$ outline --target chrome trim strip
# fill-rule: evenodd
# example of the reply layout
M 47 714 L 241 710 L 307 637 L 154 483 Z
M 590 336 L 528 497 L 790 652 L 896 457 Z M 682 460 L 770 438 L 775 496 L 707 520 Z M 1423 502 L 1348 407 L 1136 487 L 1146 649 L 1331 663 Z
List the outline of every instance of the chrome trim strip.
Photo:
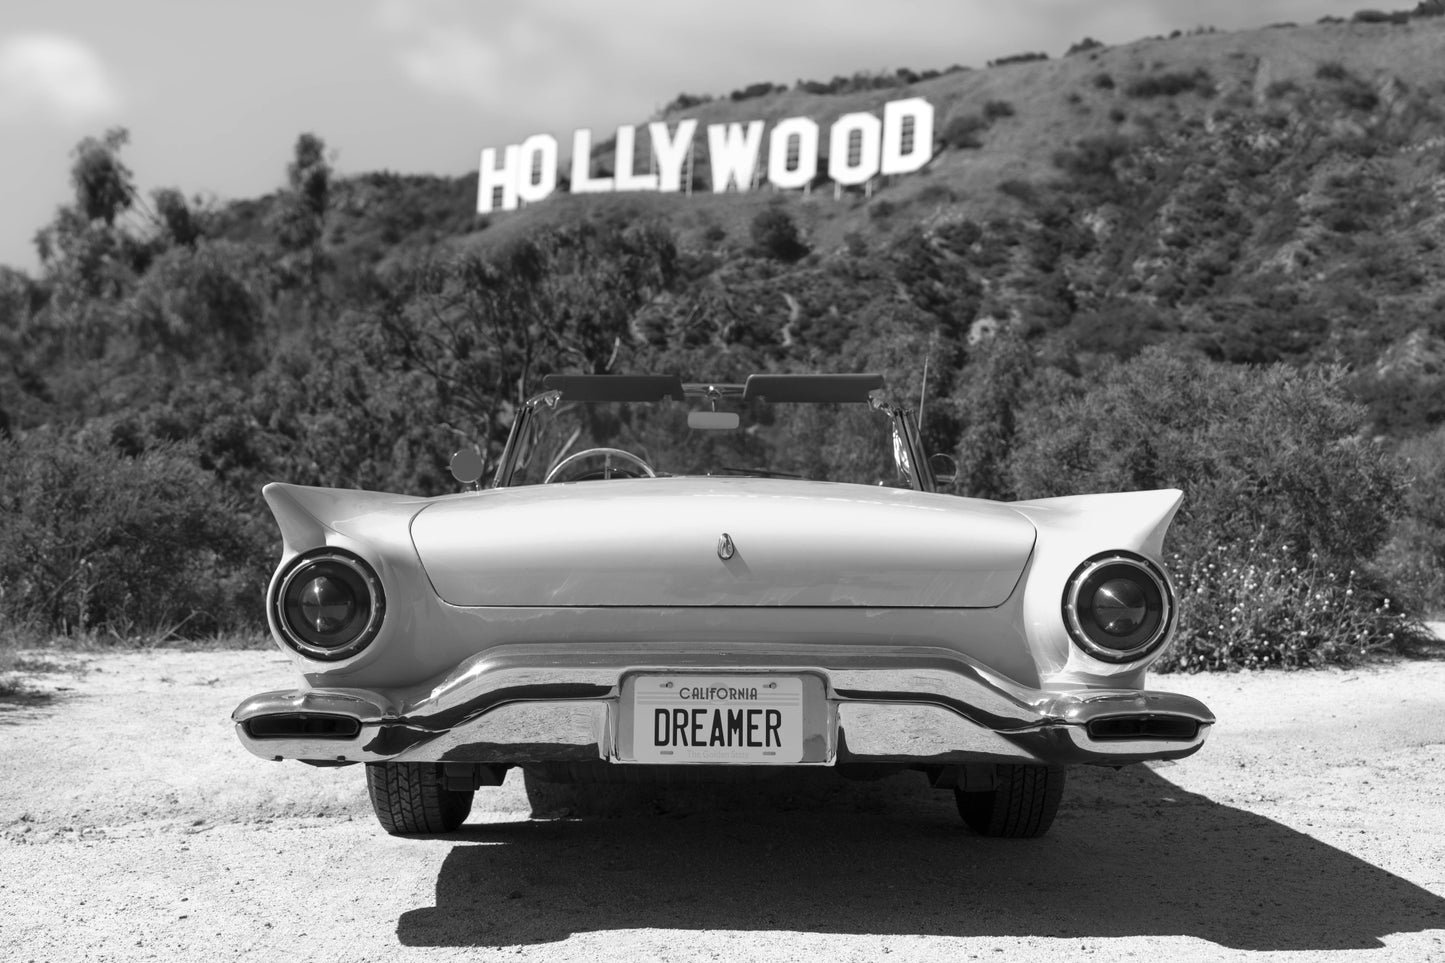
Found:
M 841 753 L 850 761 L 871 762 L 914 760 L 921 764 L 936 765 L 993 760 L 1003 762 L 1039 762 L 1038 757 L 1001 734 L 970 722 L 951 710 L 937 705 L 844 702 L 838 704 L 839 741 L 845 747 Z

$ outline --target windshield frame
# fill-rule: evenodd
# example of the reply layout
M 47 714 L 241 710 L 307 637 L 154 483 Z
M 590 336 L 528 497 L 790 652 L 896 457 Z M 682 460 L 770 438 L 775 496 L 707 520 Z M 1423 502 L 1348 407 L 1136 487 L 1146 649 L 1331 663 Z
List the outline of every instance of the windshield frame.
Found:
M 754 375 L 743 382 L 683 382 L 675 376 L 550 375 L 543 381 L 547 389 L 531 397 L 518 409 L 490 488 L 513 488 L 521 447 L 540 408 L 553 408 L 560 402 L 598 403 L 620 401 L 647 402 L 669 398 L 713 406 L 724 400 L 776 403 L 862 403 L 890 418 L 895 463 L 914 491 L 937 492 L 937 484 L 921 445 L 916 419 L 912 410 L 884 399 L 883 376 L 874 374 Z

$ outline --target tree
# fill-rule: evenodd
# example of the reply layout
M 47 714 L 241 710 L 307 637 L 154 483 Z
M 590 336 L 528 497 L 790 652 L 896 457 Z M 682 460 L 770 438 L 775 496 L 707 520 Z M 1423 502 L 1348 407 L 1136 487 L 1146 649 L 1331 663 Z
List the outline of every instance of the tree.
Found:
M 325 156 L 325 144 L 318 136 L 308 132 L 300 135 L 295 143 L 293 159 L 287 166 L 288 193 L 283 196 L 275 221 L 278 240 L 284 250 L 298 252 L 313 248 L 321 240 L 325 217 L 329 204 L 332 169 Z
M 107 130 L 100 140 L 90 137 L 82 140 L 72 152 L 75 161 L 71 170 L 71 179 L 75 192 L 77 207 L 89 221 L 101 220 L 108 226 L 113 225 L 117 216 L 131 206 L 135 195 L 132 172 L 119 159 L 119 150 L 130 140 L 126 128 L 117 127 Z
M 1035 369 L 1032 352 L 1015 330 L 1004 321 L 1004 328 L 976 350 L 976 357 L 959 380 L 959 411 L 964 427 L 957 451 L 959 468 L 958 487 L 962 494 L 975 497 L 1007 500 L 1014 497 L 1013 484 L 1008 475 L 1008 460 L 1016 443 L 1018 413 L 1026 402 Z
M 200 226 L 181 192 L 173 188 L 163 188 L 153 192 L 152 197 L 157 216 L 172 242 L 184 246 L 193 246 L 201 234 Z
M 173 248 L 157 257 L 126 303 L 124 316 L 138 349 L 147 354 L 164 354 L 218 371 L 252 373 L 263 364 L 252 348 L 263 327 L 267 308 L 266 298 L 273 278 L 263 252 L 254 246 L 231 241 L 204 240 L 194 246 Z
M 1196 357 L 1175 357 L 1161 347 L 1150 347 L 1130 361 L 1104 368 L 1074 397 L 1032 385 L 1017 425 L 1017 440 L 1009 465 L 1015 493 L 1026 498 L 1090 491 L 1122 491 L 1177 487 L 1189 493 L 1171 536 L 1177 551 L 1196 555 L 1219 542 L 1240 543 L 1262 534 L 1267 544 L 1288 546 L 1301 567 L 1314 558 L 1343 572 L 1381 547 L 1403 496 L 1399 466 L 1365 434 L 1367 413 L 1345 395 L 1341 369 L 1275 367 L 1261 368 L 1215 364 Z
M 119 152 L 129 139 L 125 128 L 111 128 L 101 139 L 86 137 L 73 149 L 70 176 L 75 192 L 75 203 L 60 207 L 50 223 L 37 232 L 34 240 L 47 279 L 54 294 L 53 305 L 61 310 L 60 326 L 74 330 L 93 319 L 101 303 L 124 295 L 153 252 L 115 222 L 121 213 L 130 208 L 135 198 L 132 172 L 119 160 Z
M 377 296 L 365 339 L 370 362 L 394 380 L 430 385 L 426 404 L 438 412 L 436 417 L 482 447 L 484 458 L 498 454 L 516 405 L 539 386 L 543 374 L 561 370 L 601 373 L 618 369 L 620 356 L 640 339 L 632 325 L 641 310 L 677 284 L 677 254 L 671 234 L 659 228 L 589 222 L 543 231 L 486 256 L 472 252 L 448 261 L 426 263 Z

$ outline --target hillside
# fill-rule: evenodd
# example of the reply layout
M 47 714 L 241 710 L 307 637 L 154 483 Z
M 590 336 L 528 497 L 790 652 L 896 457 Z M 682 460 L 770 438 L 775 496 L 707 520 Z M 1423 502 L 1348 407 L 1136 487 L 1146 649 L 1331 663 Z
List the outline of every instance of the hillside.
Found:
M 86 140 L 76 154 L 84 188 L 45 230 L 41 277 L 0 270 L 0 498 L 0 601 L 15 622 L 55 627 L 180 624 L 199 631 L 247 620 L 274 547 L 257 486 L 270 480 L 433 493 L 452 490 L 444 459 L 461 443 L 496 458 L 519 402 L 549 370 L 667 370 L 729 378 L 754 370 L 882 370 L 901 397 L 927 401 L 927 443 L 960 457 L 959 494 L 1007 498 L 1089 489 L 1186 485 L 1192 492 L 1176 541 L 1186 576 L 1208 586 L 1216 547 L 1236 539 L 1286 572 L 1307 567 L 1360 619 L 1351 623 L 1315 610 L 1299 633 L 1349 623 L 1360 633 L 1343 649 L 1271 650 L 1262 661 L 1292 664 L 1382 642 L 1387 597 L 1429 612 L 1445 603 L 1445 454 L 1445 23 L 1427 2 L 1417 17 L 1180 35 L 980 68 L 754 87 L 723 98 L 681 97 L 657 119 L 707 124 L 808 116 L 820 124 L 907 97 L 926 98 L 936 112 L 936 153 L 924 169 L 857 189 L 713 194 L 701 163 L 694 194 L 557 195 L 518 211 L 476 216 L 476 176 L 334 175 L 319 136 L 299 137 L 280 193 L 208 207 L 166 192 L 135 206 L 120 135 Z M 75 600 L 46 586 L 71 583 L 83 561 L 88 593 Z M 129 565 L 144 539 L 156 567 Z M 1273 582 L 1285 607 L 1299 603 L 1289 583 Z M 592 158 L 598 171 L 613 162 L 605 144 Z M 140 496 L 166 484 L 164 506 Z
M 1143 343 L 1182 340 L 1223 361 L 1340 360 L 1358 371 L 1360 396 L 1374 403 L 1382 431 L 1410 433 L 1437 424 L 1445 413 L 1434 378 L 1445 375 L 1445 325 L 1440 319 L 1445 233 L 1445 76 L 1445 17 L 1404 22 L 1317 24 L 1235 33 L 1198 33 L 1086 50 L 1055 59 L 953 71 L 929 80 L 852 93 L 812 94 L 799 87 L 739 100 L 723 98 L 648 118 L 709 124 L 808 116 L 825 128 L 838 116 L 906 97 L 924 97 L 935 107 L 940 150 L 924 172 L 879 181 L 869 197 L 856 190 L 835 201 L 831 190 L 711 194 L 704 159 L 693 195 L 558 196 L 516 212 L 474 218 L 475 174 L 451 180 L 368 175 L 338 183 L 326 238 L 338 261 L 408 263 L 433 248 L 488 251 L 543 229 L 591 216 L 664 222 L 687 250 L 716 252 L 724 261 L 750 246 L 749 225 L 762 209 L 782 205 L 816 257 L 794 271 L 846 256 L 850 243 L 882 248 L 910 234 L 971 222 L 985 228 L 965 258 L 989 291 L 968 323 L 987 330 L 1000 320 L 1062 344 L 1056 350 L 1129 354 Z M 1426 378 L 1425 392 L 1397 384 L 1405 376 Z M 602 146 L 593 165 L 605 164 L 610 146 Z M 255 231 L 227 230 L 249 240 Z

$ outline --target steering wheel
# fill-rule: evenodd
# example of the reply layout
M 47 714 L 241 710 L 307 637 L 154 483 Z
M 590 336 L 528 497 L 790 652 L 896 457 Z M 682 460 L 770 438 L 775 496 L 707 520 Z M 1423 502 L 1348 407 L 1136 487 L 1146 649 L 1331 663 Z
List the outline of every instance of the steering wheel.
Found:
M 545 476 L 543 483 L 552 483 L 568 467 L 585 458 L 601 455 L 605 458 L 604 467 L 600 478 L 607 479 L 613 476 L 612 458 L 616 457 L 633 464 L 649 477 L 656 477 L 655 471 L 640 457 L 630 452 L 621 449 L 606 447 L 597 447 L 576 452 L 556 464 Z M 620 477 L 640 477 L 629 472 L 623 472 Z

